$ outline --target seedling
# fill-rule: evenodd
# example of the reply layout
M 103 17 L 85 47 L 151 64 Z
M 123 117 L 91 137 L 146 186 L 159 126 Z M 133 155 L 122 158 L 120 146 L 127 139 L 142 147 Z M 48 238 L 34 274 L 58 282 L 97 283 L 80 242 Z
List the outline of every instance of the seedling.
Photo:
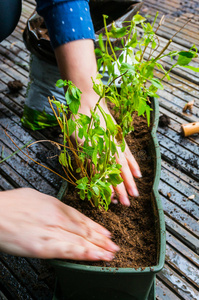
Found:
M 120 171 L 121 165 L 116 163 L 115 155 L 118 154 L 117 147 L 120 147 L 123 152 L 125 148 L 125 144 L 121 129 L 119 125 L 115 124 L 110 115 L 106 113 L 100 105 L 100 101 L 105 97 L 109 90 L 109 86 L 104 85 L 100 79 L 101 75 L 97 75 L 98 84 L 93 81 L 93 88 L 100 97 L 91 113 L 90 117 L 86 115 L 78 113 L 81 100 L 81 91 L 70 81 L 58 80 L 56 85 L 61 88 L 67 86 L 67 91 L 65 95 L 67 105 L 62 104 L 58 101 L 54 99 L 49 100 L 49 102 L 58 122 L 63 134 L 63 146 L 59 157 L 59 161 L 63 168 L 67 181 L 76 187 L 82 201 L 86 198 L 90 201 L 92 205 L 100 208 L 103 207 L 107 210 L 110 203 L 112 194 L 111 185 L 116 186 L 123 181 L 120 176 Z M 106 128 L 102 128 L 100 121 L 100 113 L 105 122 Z M 71 139 L 73 139 L 76 146 L 72 143 Z M 79 145 L 79 139 L 83 142 Z M 53 106 L 56 105 L 56 111 Z
M 112 96 L 108 98 L 115 104 L 114 108 L 119 117 L 119 122 L 125 137 L 125 135 L 134 130 L 133 121 L 134 112 L 138 112 L 138 116 L 142 115 L 147 117 L 148 126 L 150 123 L 150 113 L 152 109 L 150 106 L 150 97 L 159 97 L 156 91 L 164 89 L 162 82 L 165 77 L 170 80 L 169 72 L 177 66 L 188 68 L 199 73 L 199 69 L 188 65 L 194 57 L 197 57 L 197 49 L 194 44 L 188 51 L 172 51 L 168 52 L 167 50 L 172 41 L 175 36 L 186 24 L 177 32 L 176 32 L 164 47 L 159 51 L 161 47 L 159 38 L 156 34 L 164 18 L 162 18 L 155 32 L 154 27 L 158 14 L 157 12 L 153 24 L 147 23 L 145 18 L 138 14 L 134 16 L 130 22 L 126 22 L 126 27 L 118 28 L 114 22 L 110 31 L 108 33 L 106 21 L 107 15 L 102 16 L 104 20 L 105 36 L 100 33 L 99 40 L 99 47 L 95 51 L 98 58 L 98 70 L 102 69 L 102 74 L 107 70 L 109 77 L 109 82 L 112 82 L 109 93 Z M 170 57 L 172 62 L 175 58 L 175 62 L 169 70 L 166 71 L 161 60 L 166 57 Z M 161 79 L 155 78 L 154 73 L 155 67 L 161 70 L 165 73 Z M 119 76 L 120 80 L 120 88 L 118 90 L 115 79 Z M 120 47 L 114 47 L 114 41 L 120 39 Z M 117 51 L 122 54 L 117 59 Z

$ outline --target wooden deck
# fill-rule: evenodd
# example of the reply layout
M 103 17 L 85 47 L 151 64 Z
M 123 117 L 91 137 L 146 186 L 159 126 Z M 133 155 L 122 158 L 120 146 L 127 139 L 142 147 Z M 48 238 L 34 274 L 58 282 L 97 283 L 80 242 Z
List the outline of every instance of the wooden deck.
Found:
M 199 135 L 183 138 L 180 133 L 180 125 L 184 123 L 193 122 L 199 119 L 199 74 L 195 73 L 190 70 L 185 71 L 178 68 L 171 75 L 171 81 L 165 84 L 165 90 L 160 92 L 160 113 L 170 117 L 172 123 L 165 129 L 158 127 L 158 137 L 161 149 L 162 159 L 162 172 L 159 189 L 164 208 L 167 231 L 167 247 L 165 267 L 156 280 L 156 298 L 165 300 L 186 299 L 199 299 L 199 273 L 198 269 L 199 261 L 199 221 L 199 173 L 198 169 L 199 159 Z M 48 131 L 33 132 L 22 127 L 20 121 L 22 114 L 29 72 L 29 54 L 24 45 L 22 38 L 22 33 L 27 19 L 35 8 L 34 0 L 24 0 L 22 14 L 16 30 L 5 40 L 0 45 L 0 67 L 1 71 L 0 82 L 0 153 L 5 157 L 17 149 L 4 133 L 5 127 L 19 147 L 31 140 L 46 139 L 48 135 Z M 52 299 L 54 284 L 54 274 L 45 261 L 0 254 L 0 299 L 6 300 L 29 299 L 43 300 Z M 189 19 L 191 20 L 182 31 L 174 38 L 174 42 L 170 45 L 170 49 L 186 49 L 195 44 L 199 50 L 199 0 L 186 1 L 182 0 L 145 0 L 141 13 L 151 20 L 155 15 L 156 11 L 160 11 L 158 19 L 165 13 L 166 19 L 158 33 L 162 48 L 173 34 L 177 30 Z M 0 164 L 0 190 L 4 190 L 28 186 L 55 196 L 60 186 L 60 180 L 46 170 L 26 159 L 22 153 L 18 153 L 11 158 Z M 32 157 L 40 161 L 44 160 L 44 153 L 52 154 L 51 149 L 45 145 L 40 144 L 32 147 L 30 153 Z M 6 83 L 17 78 L 25 85 L 22 90 L 14 94 L 9 91 Z M 193 114 L 186 115 L 182 113 L 183 105 L 194 99 Z M 45 163 L 53 168 L 56 161 L 50 160 Z M 198 66 L 199 59 L 194 59 L 193 65 Z M 162 77 L 161 70 L 156 72 L 157 77 Z M 171 64 L 165 60 L 165 64 L 168 69 Z M 196 195 L 192 200 L 188 197 L 192 195 Z

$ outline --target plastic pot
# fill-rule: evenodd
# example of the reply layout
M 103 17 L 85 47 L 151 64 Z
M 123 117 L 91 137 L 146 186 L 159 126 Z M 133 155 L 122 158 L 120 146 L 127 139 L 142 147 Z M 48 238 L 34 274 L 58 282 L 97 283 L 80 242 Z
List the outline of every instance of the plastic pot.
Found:
M 151 135 L 151 141 L 149 144 L 150 153 L 154 163 L 155 175 L 151 196 L 152 206 L 154 211 L 156 228 L 157 239 L 158 243 L 157 247 L 158 251 L 157 264 L 153 266 L 147 267 L 143 270 L 130 268 L 104 268 L 71 263 L 60 260 L 52 260 L 50 264 L 54 267 L 57 277 L 57 282 L 53 300 L 61 299 L 68 300 L 88 300 L 92 299 L 101 300 L 111 300 L 115 299 L 120 300 L 126 300 L 135 299 L 140 300 L 151 299 L 155 299 L 155 276 L 164 266 L 166 242 L 165 226 L 164 215 L 162 206 L 158 191 L 158 186 L 160 177 L 161 165 L 161 160 L 159 147 L 156 135 L 157 126 L 159 118 L 158 99 L 152 99 L 153 115 L 153 125 Z M 67 189 L 67 183 L 64 182 L 59 192 L 58 197 L 61 200 L 65 194 Z

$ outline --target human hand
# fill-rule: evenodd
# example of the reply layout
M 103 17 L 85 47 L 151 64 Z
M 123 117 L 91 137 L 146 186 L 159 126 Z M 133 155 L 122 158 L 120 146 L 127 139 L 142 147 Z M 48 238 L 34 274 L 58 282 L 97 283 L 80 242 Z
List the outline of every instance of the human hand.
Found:
M 53 258 L 83 260 L 103 260 L 108 261 L 114 258 L 114 253 L 120 249 L 110 239 L 110 232 L 100 225 L 85 216 L 73 208 L 64 204 L 55 198 L 29 188 L 21 188 L 14 190 L 0 192 L 0 250 L 11 254 L 21 256 L 42 258 L 47 259 Z

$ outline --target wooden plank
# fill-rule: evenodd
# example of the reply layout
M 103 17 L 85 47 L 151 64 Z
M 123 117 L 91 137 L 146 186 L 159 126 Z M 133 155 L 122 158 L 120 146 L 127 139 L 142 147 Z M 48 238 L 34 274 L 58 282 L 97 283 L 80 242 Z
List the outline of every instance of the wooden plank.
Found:
M 161 280 L 169 289 L 171 291 L 175 294 L 181 299 L 188 300 L 192 299 L 197 300 L 199 295 L 198 291 L 194 288 L 193 287 L 191 284 L 187 283 L 186 279 L 184 277 L 180 276 L 171 268 L 166 264 L 165 265 L 165 266 L 161 272 L 157 275 L 158 280 Z
M 10 190 L 14 188 L 9 182 L 10 181 L 7 181 L 2 175 L 1 178 L 0 185 L 1 191 L 8 190 Z
M 182 135 L 179 134 L 180 130 L 177 132 L 174 130 L 173 130 L 172 126 L 168 126 L 170 127 L 164 128 L 158 127 L 158 136 L 159 140 L 164 139 L 164 137 L 166 137 L 170 139 L 172 141 L 176 143 L 181 145 L 184 149 L 189 150 L 193 155 L 197 157 L 199 154 L 199 149 L 197 144 L 191 140 L 186 139 L 188 138 L 183 138 Z
M 197 221 L 179 207 L 173 203 L 163 196 L 161 194 L 162 205 L 163 203 L 163 209 L 165 213 L 168 216 L 174 221 L 181 225 L 183 227 L 197 238 L 199 238 L 199 227 Z M 199 240 L 198 239 L 198 243 L 196 244 L 199 244 Z
M 166 237 L 167 243 L 171 246 L 183 256 L 188 260 L 197 268 L 199 267 L 199 257 L 196 253 L 191 250 L 180 241 L 171 234 L 167 232 L 166 233 Z
M 6 290 L 6 295 L 9 300 L 33 300 L 33 299 L 29 294 L 26 288 L 27 287 L 22 286 L 20 283 L 13 275 L 10 271 L 0 260 L 0 270 L 1 268 L 0 277 L 0 283 L 4 288 L 5 292 Z M 13 296 L 14 294 L 14 298 Z
M 3 300 L 8 300 L 8 299 L 0 290 L 0 299 Z
M 175 204 L 179 207 L 186 213 L 190 215 L 196 222 L 199 220 L 199 206 L 194 202 L 185 197 L 184 195 L 175 189 L 175 187 L 169 186 L 169 183 L 167 184 L 168 175 L 164 177 L 164 172 L 161 173 L 163 173 L 162 175 L 164 179 L 165 180 L 161 180 L 159 186 L 159 190 L 160 194 L 166 198 L 168 198 L 175 206 Z M 175 207 L 173 212 L 172 210 L 170 214 L 173 216 L 175 216 L 175 212 L 178 210 Z M 183 184 L 179 185 L 179 186 L 183 187 Z M 197 196 L 196 194 L 196 198 L 198 198 Z M 172 183 L 174 182 L 173 180 Z M 169 194 L 169 198 L 168 196 Z
M 161 149 L 161 155 L 162 159 L 163 159 L 169 163 L 173 166 L 181 170 L 181 172 L 182 172 L 188 175 L 193 179 L 197 181 L 198 181 L 198 169 L 194 167 L 179 156 L 175 153 L 174 149 L 171 151 L 162 145 L 161 146 L 160 151 Z
M 53 175 L 49 173 L 47 174 L 49 178 L 48 181 L 44 179 L 43 174 L 47 173 L 43 167 L 39 166 L 36 164 L 31 164 L 31 161 L 28 165 L 27 160 L 22 159 L 22 154 L 15 154 L 17 155 L 13 156 L 1 164 L 0 163 L 0 168 L 4 170 L 5 164 L 14 170 L 16 170 L 17 174 L 21 174 L 19 175 L 34 188 L 41 192 L 46 193 L 53 196 L 57 194 L 57 189 L 53 186 L 54 184 L 54 179 Z M 2 142 L 5 146 L 5 155 L 7 156 L 13 153 L 4 142 L 0 138 L 1 144 Z M 48 183 L 52 181 L 52 185 Z
M 175 250 L 168 244 L 166 246 L 166 262 L 170 267 L 170 268 L 174 269 L 176 273 L 177 273 L 187 279 L 185 280 L 190 283 L 196 290 L 199 288 L 199 284 L 198 269 L 195 265 L 189 262 L 185 257 L 181 256 L 181 253 Z
M 179 297 L 166 286 L 164 282 L 163 282 L 158 279 L 156 279 L 156 299 L 159 300 L 175 300 L 173 299 L 177 300 L 182 298 L 180 297 Z
M 179 136 L 180 137 L 181 137 L 184 142 L 187 143 L 191 142 L 197 145 L 199 144 L 199 137 L 197 134 L 187 137 L 182 137 L 181 132 L 181 124 L 187 123 L 187 120 L 185 120 L 179 116 L 174 114 L 176 113 L 172 111 L 173 112 L 167 111 L 169 110 L 165 107 L 159 106 L 160 115 L 165 114 L 170 118 L 171 124 L 167 127 L 177 132 Z M 166 128 L 163 130 L 165 131 L 168 129 Z M 160 127 L 157 129 L 160 130 Z
M 44 282 L 40 281 L 38 281 L 38 276 L 33 270 L 28 263 L 23 257 L 18 257 L 1 253 L 1 262 L 4 263 L 5 267 L 12 270 L 13 275 L 22 285 L 26 287 L 27 291 L 28 294 L 34 299 L 47 300 L 51 299 L 52 295 L 52 293 Z
M 167 230 L 171 233 L 179 240 L 185 245 L 191 249 L 196 253 L 199 254 L 199 240 L 192 234 L 188 231 L 187 232 L 187 228 L 186 228 L 181 225 L 177 223 L 172 219 L 169 216 L 165 215 L 165 219 L 166 225 Z
M 176 176 L 179 179 L 176 179 L 177 186 L 178 188 L 178 182 L 183 181 L 183 183 L 182 184 L 186 186 L 188 185 L 190 187 L 190 191 L 194 191 L 195 195 L 199 190 L 199 183 L 191 178 L 185 174 L 181 172 L 182 171 L 169 164 L 165 161 L 163 159 L 161 163 L 163 168 Z M 194 200 L 195 199 L 191 200 L 194 201 Z

